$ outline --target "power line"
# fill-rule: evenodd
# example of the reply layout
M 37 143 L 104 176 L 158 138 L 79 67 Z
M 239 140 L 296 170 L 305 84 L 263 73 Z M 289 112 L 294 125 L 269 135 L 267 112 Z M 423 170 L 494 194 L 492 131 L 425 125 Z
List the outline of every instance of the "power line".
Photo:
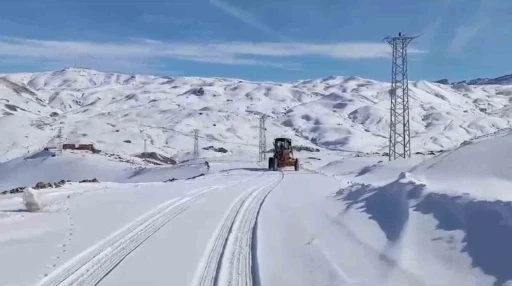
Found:
M 254 147 L 260 145 L 254 144 L 244 143 L 228 141 L 209 137 L 205 136 L 198 135 L 198 138 L 204 139 L 208 141 L 214 141 L 216 142 L 229 144 L 243 146 L 250 146 Z M 156 126 L 142 125 L 149 128 L 163 129 L 161 130 L 170 131 L 176 133 L 182 136 L 185 136 L 190 138 L 194 138 L 194 134 L 187 133 L 174 129 L 167 127 L 160 127 Z
M 392 73 L 391 88 L 389 92 L 391 101 L 390 116 L 389 154 L 389 161 L 399 158 L 407 158 L 411 156 L 410 139 L 409 97 L 407 60 L 407 48 L 410 43 L 416 37 L 408 37 L 399 33 L 398 37 L 388 37 L 384 39 L 392 46 Z

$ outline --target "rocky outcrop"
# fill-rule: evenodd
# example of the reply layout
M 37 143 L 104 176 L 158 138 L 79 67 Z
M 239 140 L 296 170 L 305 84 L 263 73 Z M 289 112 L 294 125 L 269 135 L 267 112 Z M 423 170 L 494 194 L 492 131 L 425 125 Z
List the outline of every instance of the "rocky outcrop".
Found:
M 95 177 L 94 179 L 86 180 L 88 179 L 84 180 L 79 181 L 79 183 L 97 183 L 99 182 Z
M 436 83 L 443 84 L 445 85 L 449 85 L 450 83 L 448 79 L 441 79 L 433 82 Z
M 217 147 L 219 148 L 212 146 L 207 146 L 209 147 L 204 147 L 201 149 L 205 150 L 209 150 L 220 153 L 228 153 L 228 150 L 222 147 Z
M 312 147 L 299 145 L 296 145 L 292 146 L 292 148 L 294 151 L 302 152 L 300 151 L 315 152 L 320 152 L 320 149 Z
M 46 183 L 42 182 L 38 182 L 33 188 L 34 189 L 38 189 L 55 188 L 59 188 L 63 186 L 66 182 L 65 180 L 62 180 L 58 182 L 50 182 Z
M 142 152 L 142 153 L 134 155 L 134 156 L 138 158 L 145 159 L 146 162 L 153 164 L 157 163 L 175 165 L 177 162 L 173 159 L 157 153 L 155 152 Z

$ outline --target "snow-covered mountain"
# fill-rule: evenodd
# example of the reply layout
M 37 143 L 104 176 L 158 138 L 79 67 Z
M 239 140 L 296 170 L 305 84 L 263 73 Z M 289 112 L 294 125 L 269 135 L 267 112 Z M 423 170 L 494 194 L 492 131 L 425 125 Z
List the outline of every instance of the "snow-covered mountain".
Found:
M 455 82 L 452 84 L 458 84 L 479 85 L 512 85 L 512 74 L 508 74 L 510 75 L 506 75 L 494 78 L 479 78 L 468 80 L 464 80 L 459 82 Z M 448 85 L 451 83 L 448 79 L 441 79 L 434 82 L 443 84 Z
M 481 78 L 475 79 L 468 81 L 469 86 L 470 85 L 508 85 L 512 84 L 512 75 L 506 75 L 495 78 Z
M 0 264 L 2 285 L 102 284 L 107 285 L 141 284 L 164 285 L 236 284 L 243 280 L 268 285 L 512 285 L 512 222 L 510 145 L 512 141 L 511 110 L 512 85 L 447 85 L 422 81 L 410 83 L 413 152 L 454 148 L 435 156 L 415 154 L 409 159 L 388 162 L 381 156 L 353 156 L 328 149 L 385 153 L 388 133 L 389 84 L 355 77 L 333 77 L 284 83 L 262 82 L 215 78 L 173 78 L 137 75 L 108 74 L 86 69 L 67 69 L 54 72 L 0 75 L 1 129 L 0 153 L 0 169 Z M 262 114 L 267 114 L 268 140 L 276 136 L 290 136 L 296 144 L 316 148 L 299 152 L 300 170 L 267 171 L 263 163 L 256 162 L 259 119 Z M 167 155 L 183 161 L 193 148 L 192 129 L 200 129 L 200 144 L 207 159 L 192 160 L 171 166 L 156 166 L 147 160 Z M 106 153 L 67 151 L 58 155 L 41 147 L 58 145 L 63 142 L 92 142 Z M 146 140 L 148 153 L 133 155 L 142 151 Z M 64 140 L 56 138 L 61 127 Z
M 4 131 L 0 145 L 0 159 L 4 161 L 49 145 L 57 145 L 61 141 L 56 138 L 60 126 L 65 141 L 95 143 L 97 148 L 110 152 L 131 154 L 143 151 L 145 139 L 149 149 L 168 156 L 187 157 L 193 148 L 192 129 L 200 129 L 200 147 L 225 147 L 231 155 L 257 156 L 259 116 L 267 114 L 268 145 L 274 136 L 290 136 L 296 145 L 317 146 L 322 149 L 370 152 L 385 152 L 387 148 L 390 84 L 356 77 L 337 77 L 281 83 L 273 82 L 254 82 L 235 79 L 184 77 L 178 78 L 108 73 L 87 69 L 67 68 L 59 71 L 35 73 L 5 74 L 0 76 L 0 125 Z M 463 83 L 451 85 L 419 81 L 410 83 L 411 107 L 411 131 L 413 152 L 452 148 L 466 140 L 512 126 L 511 113 L 512 86 L 500 85 L 470 85 Z M 213 148 L 201 151 L 208 156 L 217 155 Z

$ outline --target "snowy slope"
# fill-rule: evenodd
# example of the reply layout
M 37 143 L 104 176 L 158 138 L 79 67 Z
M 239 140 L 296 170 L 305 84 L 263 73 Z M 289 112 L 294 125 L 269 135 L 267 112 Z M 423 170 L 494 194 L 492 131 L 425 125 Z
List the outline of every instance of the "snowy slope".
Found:
M 148 142 L 148 149 L 169 156 L 186 159 L 193 148 L 192 129 L 200 129 L 200 146 L 226 147 L 229 155 L 244 155 L 256 159 L 259 121 L 260 114 L 267 114 L 268 139 L 278 136 L 292 137 L 294 144 L 339 150 L 369 152 L 385 152 L 388 134 L 389 84 L 355 77 L 334 77 L 285 83 L 267 82 L 253 82 L 237 79 L 180 77 L 176 78 L 108 73 L 85 69 L 68 68 L 61 71 L 2 75 L 0 83 L 0 101 L 5 101 L 0 119 L 1 128 L 16 131 L 2 143 L 0 160 L 4 161 L 37 150 L 49 144 L 56 145 L 59 126 L 63 128 L 64 141 L 93 142 L 99 149 L 115 153 L 131 154 L 143 151 L 144 139 Z M 411 130 L 413 151 L 440 150 L 455 147 L 465 140 L 510 126 L 512 86 L 474 86 L 459 84 L 451 86 L 423 81 L 411 83 Z M 204 156 L 224 155 L 210 150 L 202 152 Z
M 413 176 L 426 183 L 433 188 L 444 189 L 448 191 L 452 191 L 454 195 L 470 194 L 473 197 L 489 200 L 501 200 L 512 201 L 512 193 L 510 189 L 512 186 L 512 153 L 510 149 L 512 142 L 512 133 L 508 131 L 489 138 L 485 138 L 469 142 L 454 150 L 439 155 L 432 159 L 424 161 L 410 170 Z
M 57 270 L 75 264 L 86 263 L 80 253 L 97 251 L 111 238 L 123 239 L 130 234 L 126 226 L 135 226 L 139 222 L 152 223 L 148 214 L 162 214 L 166 207 L 190 206 L 192 202 L 200 200 L 207 192 L 226 187 L 246 178 L 259 178 L 255 172 L 246 171 L 238 176 L 212 176 L 207 179 L 188 180 L 180 180 L 170 183 L 162 183 L 157 177 L 155 182 L 131 184 L 108 183 L 88 184 L 68 184 L 58 189 L 37 190 L 38 199 L 44 207 L 42 211 L 33 213 L 26 212 L 20 196 L 0 197 L 0 267 L 2 271 L 0 278 L 0 285 L 36 285 L 41 280 Z M 202 213 L 199 221 L 187 220 L 178 220 L 194 234 L 181 237 L 174 232 L 175 226 L 169 226 L 167 231 L 171 230 L 172 235 L 165 235 L 165 245 L 169 246 L 169 237 L 180 239 L 189 244 L 173 244 L 175 248 L 182 251 L 180 255 L 170 255 L 166 252 L 158 251 L 168 258 L 184 257 L 186 251 L 203 250 L 195 242 L 194 238 L 208 240 L 209 231 L 215 231 L 216 219 L 221 220 L 226 209 L 232 203 L 229 199 L 238 197 L 243 189 L 225 190 L 218 192 L 217 202 L 226 204 L 212 212 L 215 201 L 199 201 L 196 210 Z M 181 274 L 181 279 L 187 279 L 183 274 L 184 269 L 193 272 L 196 268 L 186 269 L 183 265 L 179 267 L 181 260 L 175 260 L 174 277 Z M 116 249 L 110 243 L 101 257 L 108 258 L 120 252 Z M 191 228 L 192 223 L 200 224 L 213 220 L 207 227 Z M 180 279 L 159 280 L 159 285 Z M 97 260 L 93 260 L 91 265 L 105 267 Z M 125 229 L 123 236 L 116 235 L 116 231 Z M 147 265 L 148 261 L 146 257 L 142 262 L 146 263 L 144 269 L 148 269 Z M 208 232 L 200 238 L 200 230 Z M 125 250 L 129 245 L 125 244 L 121 250 Z M 177 173 L 170 170 L 167 175 Z M 46 281 L 47 285 L 54 285 L 50 282 Z M 168 277 L 168 272 L 161 273 Z M 181 170 L 183 175 L 188 172 Z M 189 172 L 190 176 L 196 172 Z M 203 207 L 206 202 L 211 202 Z
M 366 243 L 382 250 L 386 256 L 402 265 L 432 285 L 512 285 L 512 247 L 510 243 L 512 236 L 512 181 L 510 160 L 512 153 L 509 147 L 512 143 L 512 132 L 504 131 L 493 135 L 468 142 L 457 148 L 431 158 L 413 158 L 409 160 L 390 162 L 376 162 L 377 158 L 353 158 L 331 163 L 320 170 L 344 180 L 349 183 L 338 192 L 338 198 L 345 203 L 344 225 Z
M 153 166 L 137 158 L 129 157 L 124 158 L 116 155 L 119 159 L 109 157 L 104 154 L 93 154 L 77 151 L 65 151 L 62 155 L 56 156 L 52 151 L 43 151 L 14 159 L 0 164 L 0 192 L 18 187 L 33 186 L 39 182 L 56 182 L 62 180 L 69 180 L 75 182 L 82 180 L 89 180 L 95 178 L 101 182 L 135 183 L 148 182 L 161 182 L 171 179 L 186 179 L 206 172 L 206 166 L 200 161 L 174 166 Z
M 508 85 L 512 84 L 512 75 L 505 75 L 495 78 L 479 78 L 471 80 L 468 81 L 468 84 L 473 85 Z
M 87 184 L 69 183 L 60 188 L 35 191 L 43 209 L 38 212 L 27 212 L 21 194 L 0 195 L 0 274 L 1 285 L 71 285 L 75 282 L 90 285 L 150 284 L 161 285 L 512 285 L 512 239 L 511 150 L 512 86 L 455 84 L 451 86 L 423 81 L 411 82 L 411 120 L 413 152 L 450 149 L 436 156 L 415 154 L 410 159 L 388 162 L 382 154 L 367 154 L 387 151 L 389 100 L 389 84 L 356 77 L 338 77 L 282 83 L 215 78 L 174 78 L 106 73 L 85 69 L 66 69 L 52 72 L 0 75 L 0 125 L 4 133 L 0 142 L 0 191 L 37 183 L 98 178 L 101 183 Z M 293 139 L 294 144 L 319 148 L 320 152 L 295 152 L 302 162 L 301 171 L 267 172 L 265 163 L 256 163 L 259 117 L 267 114 L 267 139 L 282 135 Z M 192 129 L 200 129 L 201 156 L 208 157 L 211 167 L 208 171 L 202 159 L 185 161 L 173 166 L 153 166 L 132 155 L 142 152 L 146 140 L 148 151 L 170 156 L 179 161 L 190 160 L 193 147 Z M 57 157 L 41 148 L 60 144 L 59 127 L 66 142 L 90 142 L 105 152 L 66 151 Z M 229 150 L 225 153 L 214 151 L 219 147 Z
M 69 285 L 76 283 L 107 285 L 138 284 L 215 285 L 215 281 L 222 285 L 512 285 L 511 206 L 509 192 L 511 152 L 507 150 L 512 136 L 507 130 L 471 142 L 436 156 L 415 156 L 409 160 L 385 161 L 382 156 L 369 157 L 349 157 L 334 161 L 317 170 L 269 172 L 260 164 L 230 157 L 211 160 L 211 170 L 205 173 L 204 165 L 194 161 L 171 167 L 145 167 L 139 162 L 118 161 L 100 154 L 68 152 L 54 158 L 47 152 L 38 152 L 0 164 L 0 183 L 13 185 L 38 179 L 51 180 L 94 176 L 119 183 L 67 184 L 62 188 L 36 191 L 44 209 L 39 212 L 26 212 L 20 195 L 0 196 L 0 228 L 0 266 L 7 273 L 0 277 L 1 285 Z M 204 176 L 194 179 L 162 183 L 166 178 L 177 176 L 185 177 L 204 172 Z M 314 153 L 324 161 L 335 158 L 328 152 Z M 463 183 L 467 180 L 473 184 L 471 188 Z M 23 267 L 24 272 L 14 271 Z

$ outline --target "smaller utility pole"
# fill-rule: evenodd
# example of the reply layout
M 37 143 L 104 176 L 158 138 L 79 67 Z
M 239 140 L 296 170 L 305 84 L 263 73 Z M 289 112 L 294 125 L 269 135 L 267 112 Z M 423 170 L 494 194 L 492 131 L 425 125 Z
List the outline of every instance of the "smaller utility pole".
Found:
M 63 130 L 62 125 L 60 125 L 58 130 L 57 139 L 58 139 L 57 142 L 58 146 L 57 147 L 58 153 L 61 154 L 63 153 L 63 143 L 62 128 Z
M 145 137 L 144 142 L 144 153 L 147 153 L 147 140 Z
M 259 161 L 266 161 L 266 126 L 265 128 L 266 115 L 262 115 L 260 118 L 259 138 Z
M 194 149 L 193 156 L 196 160 L 199 156 L 199 141 L 198 143 L 199 135 L 199 131 L 198 129 L 194 129 Z

